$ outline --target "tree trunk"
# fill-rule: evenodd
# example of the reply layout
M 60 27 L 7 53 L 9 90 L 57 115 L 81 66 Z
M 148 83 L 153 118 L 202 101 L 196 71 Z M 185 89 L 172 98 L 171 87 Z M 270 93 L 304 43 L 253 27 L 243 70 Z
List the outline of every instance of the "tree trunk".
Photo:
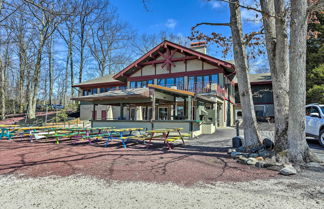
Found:
M 73 42 L 72 38 L 72 34 L 71 33 L 70 38 L 71 36 L 69 46 L 70 62 L 70 75 L 71 73 L 70 77 L 71 81 L 70 79 L 71 85 L 71 97 L 73 98 L 75 94 L 74 93 L 74 89 L 72 87 L 74 84 L 74 69 L 73 54 L 72 42 Z
M 28 100 L 28 110 L 27 117 L 30 119 L 34 119 L 36 116 L 36 107 L 39 85 L 39 79 L 41 68 L 41 64 L 43 49 L 45 40 L 44 37 L 44 32 L 40 30 L 40 34 L 39 47 L 37 51 L 37 56 L 36 60 L 35 69 L 32 81 L 31 80 L 30 92 Z
M 66 100 L 68 99 L 66 99 L 68 87 L 68 81 L 69 69 L 70 53 L 67 54 L 66 63 L 65 78 L 64 87 L 63 104 L 66 105 Z
M 51 38 L 48 43 L 48 61 L 49 67 L 48 65 L 49 69 L 49 104 L 52 105 L 53 103 L 53 95 L 54 79 L 53 64 L 52 49 L 53 39 Z
M 2 62 L 1 57 L 0 59 L 0 78 L 1 84 L 0 88 L 1 102 L 1 120 L 4 120 L 5 118 L 5 111 L 6 113 L 5 105 L 6 101 L 5 94 L 5 68 Z
M 252 97 L 250 84 L 248 75 L 247 58 L 245 48 L 243 44 L 242 37 L 242 30 L 241 15 L 239 5 L 238 7 L 239 1 L 237 0 L 233 0 L 229 3 L 230 11 L 230 21 L 231 29 L 233 44 L 234 57 L 236 66 L 236 72 L 240 97 L 242 108 L 243 115 L 244 137 L 243 145 L 248 148 L 256 147 L 260 142 L 260 137 L 258 132 L 256 119 Z
M 280 152 L 288 148 L 287 132 L 288 130 L 288 116 L 289 98 L 288 94 L 289 88 L 289 76 L 288 43 L 287 26 L 285 12 L 284 1 L 280 0 L 276 1 L 272 0 L 260 0 L 260 2 L 263 13 L 263 23 L 265 31 L 266 45 L 270 69 L 272 77 L 275 119 L 275 151 Z M 273 17 L 277 15 L 277 18 Z
M 81 16 L 80 19 L 80 25 L 81 29 L 80 34 L 80 58 L 79 75 L 79 83 L 83 82 L 82 81 L 83 70 L 84 60 L 84 56 L 85 40 L 85 18 L 86 18 L 85 16 Z M 81 93 L 79 90 L 79 97 Z
M 290 161 L 298 164 L 306 162 L 310 160 L 310 152 L 306 141 L 305 130 L 305 114 L 306 92 L 306 46 L 307 24 L 307 0 L 291 0 L 291 14 L 290 37 L 290 67 L 292 70 L 290 74 L 290 91 L 289 98 L 290 102 L 289 107 L 289 126 L 288 131 L 289 155 Z
M 19 45 L 19 85 L 19 102 L 18 100 L 19 106 L 19 113 L 23 113 L 24 112 L 25 94 L 26 91 L 24 91 L 25 77 L 26 66 L 27 62 L 26 47 L 24 41 L 25 40 L 20 40 L 21 42 Z

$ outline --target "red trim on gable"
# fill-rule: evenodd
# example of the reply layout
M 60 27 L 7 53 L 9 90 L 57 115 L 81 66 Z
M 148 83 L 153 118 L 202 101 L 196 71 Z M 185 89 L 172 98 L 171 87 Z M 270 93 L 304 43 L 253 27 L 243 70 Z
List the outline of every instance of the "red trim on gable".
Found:
M 164 47 L 167 48 L 167 46 L 170 46 L 176 49 L 178 49 L 182 52 L 185 52 L 192 55 L 197 56 L 199 60 L 203 59 L 210 62 L 215 64 L 232 70 L 235 71 L 235 66 L 232 64 L 218 59 L 202 53 L 196 51 L 180 45 L 179 45 L 166 40 L 161 43 L 145 54 L 137 60 L 115 75 L 113 78 L 117 79 L 124 75 L 126 72 L 135 66 L 135 67 L 139 65 L 139 63 L 143 61 L 147 58 L 154 52 L 158 50 L 159 50 L 160 47 Z
M 164 74 L 152 75 L 144 76 L 130 77 L 129 76 L 127 80 L 130 81 L 136 81 L 149 80 L 157 78 L 157 79 L 164 78 L 176 77 L 187 76 L 204 75 L 208 75 L 218 73 L 223 73 L 223 69 L 211 69 L 207 70 L 201 70 L 182 72 L 168 74 Z

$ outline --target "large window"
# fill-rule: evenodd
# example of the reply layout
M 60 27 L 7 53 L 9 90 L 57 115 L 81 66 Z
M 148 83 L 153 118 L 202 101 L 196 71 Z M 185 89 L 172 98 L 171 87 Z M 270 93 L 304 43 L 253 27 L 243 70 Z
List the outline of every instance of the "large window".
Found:
M 164 86 L 165 86 L 165 79 L 158 79 L 157 81 L 157 85 Z
M 97 88 L 93 88 L 91 89 L 87 89 L 83 90 L 83 96 L 92 95 L 93 94 L 97 94 L 98 93 Z
M 167 78 L 165 82 L 166 82 L 166 87 L 170 87 L 169 88 L 175 85 L 175 79 L 173 78 Z
M 194 91 L 195 89 L 195 77 L 194 76 L 190 76 L 189 78 L 188 76 L 188 90 L 190 91 Z
M 144 81 L 136 81 L 138 82 L 134 81 L 131 81 L 130 84 L 130 88 L 143 88 L 147 87 L 148 84 L 152 84 L 155 82 L 152 80 L 146 80 Z
M 184 88 L 184 77 L 179 77 L 175 78 L 175 86 L 177 86 L 177 89 L 183 90 Z
M 137 86 L 135 81 L 131 81 L 130 84 L 130 88 L 136 88 L 136 86 Z
M 219 75 L 218 74 L 214 74 L 210 76 L 211 80 L 211 83 L 214 84 L 219 84 Z
M 172 78 L 158 79 L 157 81 L 157 85 L 168 87 L 177 86 L 177 89 L 183 89 L 184 87 L 184 77 L 175 77 L 177 78 Z

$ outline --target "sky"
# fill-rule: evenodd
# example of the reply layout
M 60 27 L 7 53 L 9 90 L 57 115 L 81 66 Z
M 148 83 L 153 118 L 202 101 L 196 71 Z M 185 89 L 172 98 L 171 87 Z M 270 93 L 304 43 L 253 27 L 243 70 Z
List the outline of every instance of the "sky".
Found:
M 140 34 L 144 34 L 157 33 L 161 31 L 166 31 L 186 37 L 190 36 L 192 26 L 201 22 L 212 22 L 225 23 L 229 22 L 229 9 L 227 3 L 215 0 L 208 1 L 206 0 L 145 0 L 146 4 L 144 5 L 142 0 L 110 0 L 110 3 L 116 8 L 121 20 L 126 22 L 136 31 Z M 253 11 L 242 9 L 243 29 L 244 32 L 258 31 L 261 26 L 260 17 L 256 18 Z M 229 27 L 214 26 L 202 26 L 198 29 L 204 33 L 217 32 L 229 36 L 230 32 Z M 220 49 L 209 45 L 208 53 L 219 58 L 222 56 Z M 258 65 L 263 65 L 261 56 L 258 60 L 257 58 L 250 67 L 253 68 L 258 68 Z M 255 0 L 247 0 L 246 3 L 252 5 Z M 231 54 L 225 59 L 233 59 Z M 252 71 L 256 71 L 259 69 L 252 69 Z

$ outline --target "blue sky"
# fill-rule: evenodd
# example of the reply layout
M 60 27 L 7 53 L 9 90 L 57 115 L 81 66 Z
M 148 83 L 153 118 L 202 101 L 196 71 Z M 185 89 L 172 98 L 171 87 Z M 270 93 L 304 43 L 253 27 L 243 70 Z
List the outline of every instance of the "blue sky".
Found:
M 190 36 L 191 27 L 200 22 L 229 22 L 229 11 L 227 3 L 214 0 L 210 1 L 202 0 L 147 0 L 146 3 L 148 10 L 147 11 L 141 0 L 110 0 L 111 4 L 116 7 L 121 19 L 122 20 L 129 23 L 132 28 L 141 34 L 157 33 L 161 31 L 166 31 L 181 35 L 185 37 Z M 256 31 L 260 28 L 261 22 L 255 19 L 255 13 L 248 10 L 242 9 L 243 29 L 245 32 Z M 230 35 L 230 31 L 228 27 L 212 26 L 201 26 L 200 30 L 205 33 L 216 32 L 226 35 Z M 210 46 L 209 51 L 210 54 L 217 57 L 221 57 L 220 49 Z M 254 0 L 248 0 L 247 4 L 253 5 Z M 232 59 L 231 54 L 225 59 Z M 256 63 L 260 63 L 260 59 L 253 62 Z

